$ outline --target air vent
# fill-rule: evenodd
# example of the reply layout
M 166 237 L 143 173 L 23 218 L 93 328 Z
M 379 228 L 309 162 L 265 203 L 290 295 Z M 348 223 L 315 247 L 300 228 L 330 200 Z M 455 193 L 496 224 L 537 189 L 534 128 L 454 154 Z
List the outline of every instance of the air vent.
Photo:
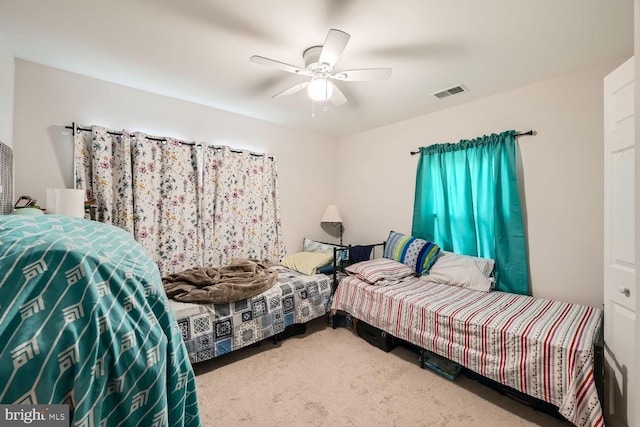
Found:
M 457 85 L 431 94 L 440 99 L 443 98 L 460 93 L 465 92 L 468 90 L 463 86 L 461 85 Z

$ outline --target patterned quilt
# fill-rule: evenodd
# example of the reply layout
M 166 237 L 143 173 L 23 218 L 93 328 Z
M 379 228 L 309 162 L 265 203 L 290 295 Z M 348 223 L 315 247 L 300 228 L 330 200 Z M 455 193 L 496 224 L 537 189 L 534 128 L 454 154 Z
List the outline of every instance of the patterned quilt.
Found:
M 202 304 L 186 303 L 170 300 L 171 307 L 176 317 L 192 363 L 202 362 L 249 345 L 283 332 L 286 326 L 298 323 L 304 323 L 326 314 L 329 310 L 331 294 L 331 284 L 329 276 L 322 274 L 308 276 L 280 266 L 274 266 L 278 276 L 278 282 L 268 290 L 253 297 L 226 304 Z
M 70 426 L 201 426 L 193 373 L 186 350 L 162 287 L 158 269 L 141 247 L 123 230 L 94 221 L 53 215 L 32 216 L 8 215 L 0 218 L 0 404 L 69 404 Z
M 425 277 L 405 279 L 396 285 L 384 287 L 369 285 L 352 275 L 341 280 L 334 297 L 331 310 L 343 310 L 360 319 L 399 338 L 452 360 L 486 377 L 559 407 L 560 413 L 577 426 L 604 426 L 604 421 L 594 379 L 594 361 L 593 344 L 601 324 L 602 310 L 591 307 L 495 291 L 488 293 L 428 282 Z

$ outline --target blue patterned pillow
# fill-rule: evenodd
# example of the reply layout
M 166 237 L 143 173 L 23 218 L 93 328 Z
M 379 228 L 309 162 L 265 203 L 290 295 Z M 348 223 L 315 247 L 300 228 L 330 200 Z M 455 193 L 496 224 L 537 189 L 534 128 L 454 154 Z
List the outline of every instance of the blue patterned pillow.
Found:
M 305 237 L 303 240 L 303 252 L 320 252 L 329 253 L 333 254 L 334 247 L 340 249 L 340 246 L 316 241 Z M 348 249 L 337 250 L 337 263 L 348 258 Z
M 419 275 L 427 275 L 429 270 L 435 261 L 437 255 L 440 250 L 439 246 L 431 242 L 393 231 L 391 231 L 385 246 L 384 257 L 398 261 L 410 267 Z

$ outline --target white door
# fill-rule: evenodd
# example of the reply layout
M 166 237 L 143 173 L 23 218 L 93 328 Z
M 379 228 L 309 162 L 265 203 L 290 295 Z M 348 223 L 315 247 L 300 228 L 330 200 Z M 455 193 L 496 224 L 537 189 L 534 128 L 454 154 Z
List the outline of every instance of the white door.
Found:
M 634 109 L 634 61 L 632 57 L 604 79 L 604 269 L 604 292 L 605 384 L 605 418 L 608 426 L 637 426 L 640 421 L 634 419 L 634 405 L 638 404 L 637 393 L 639 389 L 634 380 L 636 313 L 635 254 L 634 169 L 635 160 Z

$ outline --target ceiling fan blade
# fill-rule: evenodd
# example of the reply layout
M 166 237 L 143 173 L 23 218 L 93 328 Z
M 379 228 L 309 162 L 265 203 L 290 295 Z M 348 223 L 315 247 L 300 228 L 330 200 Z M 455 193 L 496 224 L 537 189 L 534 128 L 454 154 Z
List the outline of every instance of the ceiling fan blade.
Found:
M 343 81 L 362 81 L 385 80 L 390 78 L 392 72 L 392 68 L 374 68 L 370 69 L 362 69 L 348 70 L 342 71 L 330 76 L 330 78 Z
M 333 88 L 333 90 L 332 95 L 330 99 L 333 104 L 337 106 L 337 105 L 341 105 L 347 102 L 347 100 L 345 96 L 341 90 L 334 83 Z
M 278 98 L 291 95 L 300 91 L 304 89 L 308 86 L 309 82 L 305 81 L 306 82 L 299 83 L 280 92 L 274 95 L 273 94 L 273 98 Z
M 306 76 L 310 75 L 305 69 L 288 64 L 268 58 L 256 55 L 255 55 L 250 58 L 251 62 L 276 68 L 289 72 Z
M 319 62 L 328 64 L 332 67 L 334 66 L 344 50 L 350 38 L 350 35 L 342 31 L 335 29 L 330 29 L 324 42 L 322 50 L 319 57 Z

